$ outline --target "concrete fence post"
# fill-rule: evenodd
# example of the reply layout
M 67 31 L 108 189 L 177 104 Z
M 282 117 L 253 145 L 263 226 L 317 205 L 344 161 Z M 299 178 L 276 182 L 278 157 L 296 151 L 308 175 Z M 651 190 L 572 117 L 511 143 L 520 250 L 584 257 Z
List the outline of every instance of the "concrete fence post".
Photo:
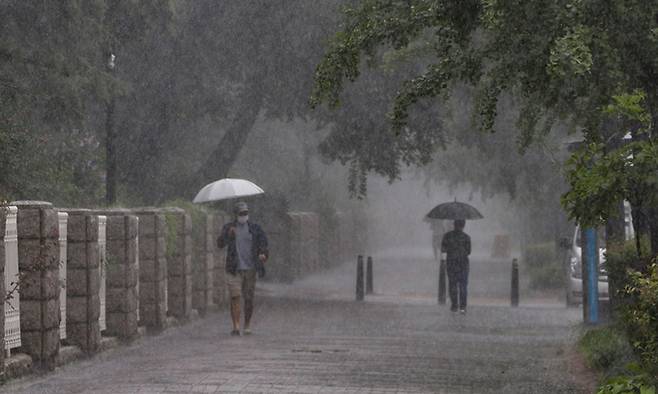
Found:
M 194 244 L 192 257 L 193 261 L 193 287 L 192 308 L 197 310 L 201 315 L 205 315 L 208 310 L 214 306 L 213 292 L 215 256 L 216 243 L 213 238 L 215 223 L 215 216 L 211 214 L 203 214 L 201 226 L 199 238 L 194 240 Z
M 212 235 L 212 243 L 215 254 L 213 299 L 215 305 L 220 306 L 225 304 L 227 300 L 227 292 L 225 283 L 226 277 L 225 269 L 226 263 L 226 248 L 220 250 L 217 246 L 217 240 L 221 233 L 222 227 L 231 220 L 230 216 L 224 213 L 220 213 L 215 216 L 215 224 Z
M 98 351 L 100 341 L 100 327 L 99 323 L 100 309 L 100 300 L 99 296 L 100 282 L 99 230 L 98 217 L 93 211 L 81 209 L 65 210 L 68 215 L 67 238 L 67 262 L 65 291 L 67 304 L 66 313 L 67 322 L 66 326 L 67 342 L 78 346 L 89 355 Z
M 192 249 L 191 226 L 191 219 L 190 215 L 180 208 L 165 208 L 163 210 L 167 224 L 166 235 L 167 274 L 168 304 L 168 311 L 174 316 L 181 319 L 188 319 L 192 312 L 192 266 L 191 253 Z
M 21 347 L 20 315 L 20 294 L 18 290 L 19 276 L 18 249 L 17 218 L 17 207 L 13 206 L 0 207 L 0 235 L 3 239 L 0 243 L 0 257 L 2 270 L 4 279 L 0 285 L 3 288 L 1 294 L 5 294 L 10 293 L 10 298 L 0 306 L 2 312 L 4 339 L 4 349 L 7 356 L 11 355 L 11 349 Z M 5 364 L 0 364 L 1 368 Z
M 139 302 L 139 248 L 138 244 L 139 218 L 127 210 L 114 210 L 102 212 L 107 216 L 107 235 L 106 268 L 107 278 L 106 329 L 105 334 L 115 336 L 123 340 L 131 340 L 138 336 Z
M 164 215 L 157 209 L 147 209 L 135 209 L 134 213 L 139 217 L 139 296 L 139 308 L 140 324 L 152 329 L 159 330 L 165 328 L 168 301 L 167 296 L 167 266 L 165 237 L 166 231 L 166 223 Z
M 19 201 L 11 204 L 18 206 L 18 245 L 21 307 L 20 316 L 22 350 L 29 355 L 36 364 L 50 369 L 54 368 L 60 345 L 60 310 L 59 299 L 60 293 L 59 268 L 60 260 L 58 243 L 59 229 L 57 212 L 50 203 L 34 201 Z
M 4 206 L 0 206 L 0 274 L 2 274 L 2 280 L 0 280 L 0 294 L 6 294 L 6 285 L 7 278 L 5 275 L 5 264 L 6 260 L 5 251 L 5 247 L 6 231 L 8 207 Z M 4 365 L 5 353 L 6 351 L 8 356 L 9 350 L 6 343 L 7 339 L 7 333 L 5 329 L 5 308 L 9 308 L 7 304 L 9 300 L 6 302 L 2 302 L 0 306 L 0 329 L 3 336 L 2 341 L 3 345 L 0 354 L 0 376 L 4 376 Z
M 107 217 L 104 215 L 98 215 L 98 224 L 99 228 L 98 233 L 99 257 L 100 258 L 99 265 L 99 299 L 100 303 L 99 316 L 99 328 L 101 332 L 105 331 L 107 327 L 106 315 L 107 305 Z
M 59 279 L 61 284 L 59 297 L 60 303 L 60 339 L 62 340 L 66 339 L 67 313 L 67 294 L 66 290 L 67 276 L 67 237 L 68 215 L 66 212 L 58 212 L 59 237 L 58 240 L 60 251 L 60 256 Z

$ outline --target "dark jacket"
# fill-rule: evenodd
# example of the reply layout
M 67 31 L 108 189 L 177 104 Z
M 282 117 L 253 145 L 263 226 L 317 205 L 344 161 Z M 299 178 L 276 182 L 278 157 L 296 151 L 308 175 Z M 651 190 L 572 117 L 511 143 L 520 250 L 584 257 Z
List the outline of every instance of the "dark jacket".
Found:
M 229 236 L 229 228 L 233 226 L 237 226 L 237 222 L 233 221 L 223 226 L 221 233 L 217 240 L 217 244 L 220 249 L 228 246 L 226 260 L 225 271 L 234 275 L 237 271 L 238 263 L 237 249 L 235 236 Z M 258 255 L 263 254 L 268 258 L 269 256 L 267 237 L 262 229 L 258 224 L 248 222 L 249 230 L 252 236 L 252 254 L 256 262 L 256 268 L 260 275 L 263 276 L 264 270 L 262 263 L 258 258 Z
M 441 250 L 447 254 L 446 259 L 448 263 L 467 264 L 468 262 L 468 257 L 471 252 L 471 241 L 469 236 L 461 230 L 454 230 L 445 234 L 442 240 L 441 246 Z

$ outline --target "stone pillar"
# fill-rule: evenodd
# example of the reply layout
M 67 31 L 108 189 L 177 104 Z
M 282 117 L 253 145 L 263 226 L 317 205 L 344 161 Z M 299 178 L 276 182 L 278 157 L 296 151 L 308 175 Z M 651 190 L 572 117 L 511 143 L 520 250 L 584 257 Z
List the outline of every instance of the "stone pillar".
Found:
M 99 226 L 98 235 L 98 244 L 100 260 L 99 271 L 100 275 L 99 280 L 99 298 L 100 302 L 99 321 L 99 327 L 101 332 L 103 332 L 107 329 L 106 321 L 107 283 L 106 285 L 107 278 L 107 231 L 107 217 L 103 215 L 98 215 L 98 222 Z
M 167 243 L 168 303 L 168 309 L 170 314 L 178 318 L 185 319 L 189 318 L 192 310 L 192 260 L 191 255 L 192 249 L 191 226 L 192 228 L 191 217 L 183 209 L 177 208 L 167 208 L 162 210 L 164 211 L 167 224 L 167 232 L 166 237 Z
M 61 285 L 59 279 L 58 215 L 50 203 L 34 201 L 19 201 L 11 204 L 18 206 L 18 241 L 21 307 L 20 314 L 22 351 L 31 356 L 34 362 L 48 368 L 54 368 L 60 344 L 59 331 L 60 316 L 59 293 Z
M 214 287 L 213 298 L 215 305 L 219 306 L 223 305 L 227 302 L 228 296 L 225 283 L 226 277 L 225 269 L 226 259 L 226 248 L 220 250 L 217 246 L 217 240 L 221 232 L 222 227 L 232 219 L 227 214 L 221 213 L 215 216 L 215 223 L 212 234 L 212 245 L 214 246 L 215 254 L 214 279 Z
M 12 348 L 16 348 L 21 346 L 20 315 L 20 295 L 18 289 L 19 276 L 18 255 L 17 218 L 17 208 L 13 206 L 0 207 L 0 239 L 0 258 L 3 262 L 0 266 L 3 270 L 3 280 L 1 285 L 4 290 L 1 294 L 6 294 L 7 301 L 2 303 L 3 313 L 2 312 L 4 339 L 4 349 L 9 356 Z
M 66 308 L 67 304 L 66 300 L 67 296 L 66 288 L 67 274 L 67 241 L 68 219 L 68 214 L 65 212 L 58 212 L 59 234 L 58 243 L 60 251 L 59 281 L 63 284 L 60 288 L 59 296 L 60 304 L 60 339 L 65 340 L 67 336 L 66 333 L 66 325 L 67 321 L 66 316 L 67 312 Z
M 155 329 L 161 329 L 165 327 L 167 311 L 167 266 L 165 237 L 166 231 L 166 223 L 164 214 L 157 209 L 142 209 L 133 211 L 139 217 L 139 228 L 138 233 L 139 241 L 139 324 Z
M 194 239 L 193 258 L 193 290 L 192 307 L 198 311 L 202 315 L 214 306 L 213 288 L 214 280 L 215 252 L 217 248 L 215 239 L 213 238 L 216 219 L 214 214 L 203 214 L 202 228 L 198 230 L 202 233 L 198 239 Z
M 6 294 L 5 284 L 6 280 L 5 273 L 5 245 L 6 225 L 7 215 L 9 211 L 9 207 L 5 206 L 0 206 L 0 272 L 2 280 L 0 280 L 0 294 Z M 5 328 L 5 302 L 0 302 L 0 331 L 2 334 L 2 347 L 0 350 L 0 377 L 4 375 L 4 362 L 6 345 L 5 340 L 6 333 Z
M 100 301 L 99 294 L 100 282 L 99 229 L 98 216 L 91 210 L 78 209 L 65 211 L 69 214 L 68 225 L 68 238 L 67 242 L 68 254 L 68 261 L 66 275 L 67 323 L 66 327 L 67 335 L 67 341 L 80 347 L 85 353 L 92 354 L 98 351 L 101 336 L 99 323 L 100 311 Z
M 139 288 L 139 274 L 138 241 L 139 219 L 127 210 L 103 211 L 107 218 L 107 288 L 106 319 L 107 323 L 106 334 L 127 340 L 134 339 L 138 334 Z

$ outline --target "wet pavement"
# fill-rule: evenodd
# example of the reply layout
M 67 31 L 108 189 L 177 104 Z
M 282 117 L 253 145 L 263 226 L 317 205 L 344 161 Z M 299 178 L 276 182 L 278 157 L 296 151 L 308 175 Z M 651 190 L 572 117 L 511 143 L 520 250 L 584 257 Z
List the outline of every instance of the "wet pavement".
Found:
M 514 309 L 508 307 L 506 277 L 494 263 L 474 259 L 471 284 L 474 296 L 466 315 L 456 315 L 436 305 L 435 280 L 431 258 L 393 254 L 376 256 L 375 294 L 360 303 L 354 302 L 354 264 L 350 263 L 329 272 L 312 276 L 293 285 L 261 283 L 252 336 L 230 337 L 228 311 L 223 311 L 154 337 L 147 337 L 130 346 L 114 349 L 87 360 L 74 363 L 42 376 L 34 376 L 11 382 L 0 387 L 1 393 L 130 393 L 183 392 L 310 393 L 584 393 L 581 377 L 572 371 L 573 353 L 569 350 L 577 334 L 580 310 L 563 308 L 558 299 L 538 299 Z

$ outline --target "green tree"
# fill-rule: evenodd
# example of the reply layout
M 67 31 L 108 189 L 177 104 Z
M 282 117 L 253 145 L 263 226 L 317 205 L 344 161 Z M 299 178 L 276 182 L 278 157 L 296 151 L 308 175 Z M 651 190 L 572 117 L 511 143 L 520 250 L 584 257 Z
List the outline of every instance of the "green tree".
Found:
M 658 25 L 656 1 L 609 1 L 567 0 L 563 1 L 535 0 L 526 1 L 480 0 L 455 1 L 441 0 L 363 0 L 346 9 L 341 31 L 336 34 L 322 61 L 317 65 L 311 102 L 315 105 L 325 103 L 334 108 L 343 102 L 345 82 L 358 79 L 365 64 L 377 64 L 383 53 L 407 51 L 421 41 L 432 50 L 430 59 L 423 53 L 424 71 L 397 85 L 388 113 L 391 129 L 397 140 L 411 142 L 407 149 L 419 155 L 409 155 L 413 164 L 423 164 L 421 153 L 439 148 L 440 143 L 427 147 L 435 140 L 436 128 L 410 128 L 411 110 L 429 99 L 444 99 L 460 85 L 472 86 L 476 90 L 473 116 L 481 130 L 494 132 L 499 98 L 505 93 L 517 98 L 522 104 L 517 121 L 519 146 L 524 148 L 551 130 L 558 120 L 582 130 L 586 142 L 604 142 L 604 138 L 621 139 L 626 130 L 603 131 L 609 118 L 604 109 L 614 102 L 614 96 L 638 90 L 644 92 L 651 124 L 644 138 L 655 139 L 658 132 Z M 393 177 L 402 160 L 393 164 L 377 165 L 373 170 Z M 358 135 L 376 147 L 380 136 L 364 134 Z M 657 221 L 652 219 L 652 234 L 658 234 Z M 340 152 L 351 148 L 335 144 L 334 149 Z M 361 156 L 352 159 L 360 163 Z

